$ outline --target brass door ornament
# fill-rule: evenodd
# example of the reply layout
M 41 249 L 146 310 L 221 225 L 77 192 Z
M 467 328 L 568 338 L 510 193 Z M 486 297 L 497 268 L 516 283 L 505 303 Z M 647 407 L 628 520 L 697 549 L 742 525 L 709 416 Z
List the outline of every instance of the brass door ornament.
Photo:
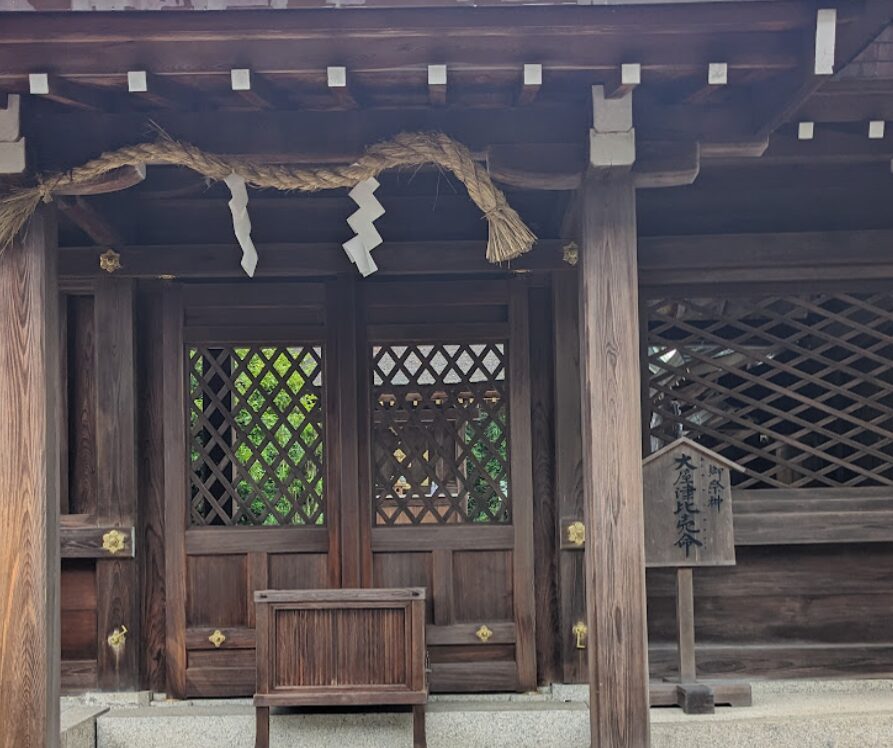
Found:
M 567 526 L 567 539 L 569 543 L 579 546 L 583 545 L 585 541 L 585 524 L 581 521 L 576 521 Z
M 575 645 L 577 649 L 586 649 L 587 643 L 588 627 L 583 621 L 579 621 L 572 627 L 572 632 L 575 637 Z
M 118 530 L 112 529 L 105 533 L 102 537 L 102 546 L 110 555 L 114 555 L 124 550 L 126 541 L 126 536 Z
M 123 645 L 126 641 L 127 627 L 122 625 L 120 628 L 117 628 L 108 636 L 107 641 L 112 648 L 116 649 Z
M 481 642 L 485 643 L 492 637 L 494 632 L 485 624 L 484 624 L 474 633 Z
M 227 637 L 218 629 L 214 629 L 216 630 L 207 638 L 213 644 L 215 648 L 219 648 L 223 644 Z

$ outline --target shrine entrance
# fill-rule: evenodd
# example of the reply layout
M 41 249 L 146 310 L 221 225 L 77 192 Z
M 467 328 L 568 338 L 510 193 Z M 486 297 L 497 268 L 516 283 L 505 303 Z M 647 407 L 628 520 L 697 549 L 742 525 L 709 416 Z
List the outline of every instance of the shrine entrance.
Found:
M 253 596 L 255 590 L 426 586 L 431 689 L 438 691 L 513 691 L 536 687 L 527 284 L 521 278 L 479 281 L 378 281 L 347 278 L 329 282 L 168 284 L 163 302 L 168 686 L 178 697 L 251 695 L 255 686 L 255 626 Z

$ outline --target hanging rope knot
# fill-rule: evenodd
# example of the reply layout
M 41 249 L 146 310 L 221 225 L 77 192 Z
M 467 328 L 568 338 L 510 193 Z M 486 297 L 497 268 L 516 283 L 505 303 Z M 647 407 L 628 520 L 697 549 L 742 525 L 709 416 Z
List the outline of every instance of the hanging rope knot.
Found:
M 60 180 L 58 176 L 45 179 L 38 175 L 36 189 L 41 202 L 46 203 L 52 202 L 53 196 L 53 191 L 59 186 Z

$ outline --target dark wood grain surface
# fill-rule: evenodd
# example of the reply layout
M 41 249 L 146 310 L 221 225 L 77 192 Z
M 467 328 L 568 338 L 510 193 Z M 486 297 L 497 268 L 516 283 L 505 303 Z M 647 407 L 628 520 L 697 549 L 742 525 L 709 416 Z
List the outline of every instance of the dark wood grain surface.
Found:
M 4 540 L 0 547 L 0 620 L 8 623 L 0 627 L 0 682 L 4 686 L 0 705 L 0 744 L 5 748 L 41 748 L 55 744 L 59 734 L 60 627 L 58 610 L 60 573 L 57 528 L 60 503 L 59 488 L 58 435 L 55 400 L 58 389 L 58 293 L 55 274 L 56 226 L 52 212 L 43 207 L 33 220 L 25 237 L 13 243 L 5 252 L 0 263 L 0 367 L 4 373 L 0 381 L 0 524 L 4 529 Z
M 636 236 L 635 191 L 629 174 L 611 172 L 587 177 L 582 208 L 581 287 L 581 347 L 584 486 L 587 531 L 594 540 L 586 548 L 586 575 L 591 726 L 593 743 L 602 746 L 647 746 L 649 742 L 647 639 L 643 537 L 638 301 L 636 271 Z

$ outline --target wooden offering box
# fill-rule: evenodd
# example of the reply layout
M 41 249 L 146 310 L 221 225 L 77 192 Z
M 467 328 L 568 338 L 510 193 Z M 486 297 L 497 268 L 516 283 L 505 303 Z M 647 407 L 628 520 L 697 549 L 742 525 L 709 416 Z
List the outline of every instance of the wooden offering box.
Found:
M 257 712 L 257 748 L 269 746 L 269 709 L 273 706 L 409 705 L 413 707 L 414 746 L 424 746 L 424 708 L 428 695 L 426 671 L 425 616 L 425 591 L 422 587 L 396 589 L 372 589 L 259 591 L 255 593 L 257 650 L 257 690 L 254 701 Z

